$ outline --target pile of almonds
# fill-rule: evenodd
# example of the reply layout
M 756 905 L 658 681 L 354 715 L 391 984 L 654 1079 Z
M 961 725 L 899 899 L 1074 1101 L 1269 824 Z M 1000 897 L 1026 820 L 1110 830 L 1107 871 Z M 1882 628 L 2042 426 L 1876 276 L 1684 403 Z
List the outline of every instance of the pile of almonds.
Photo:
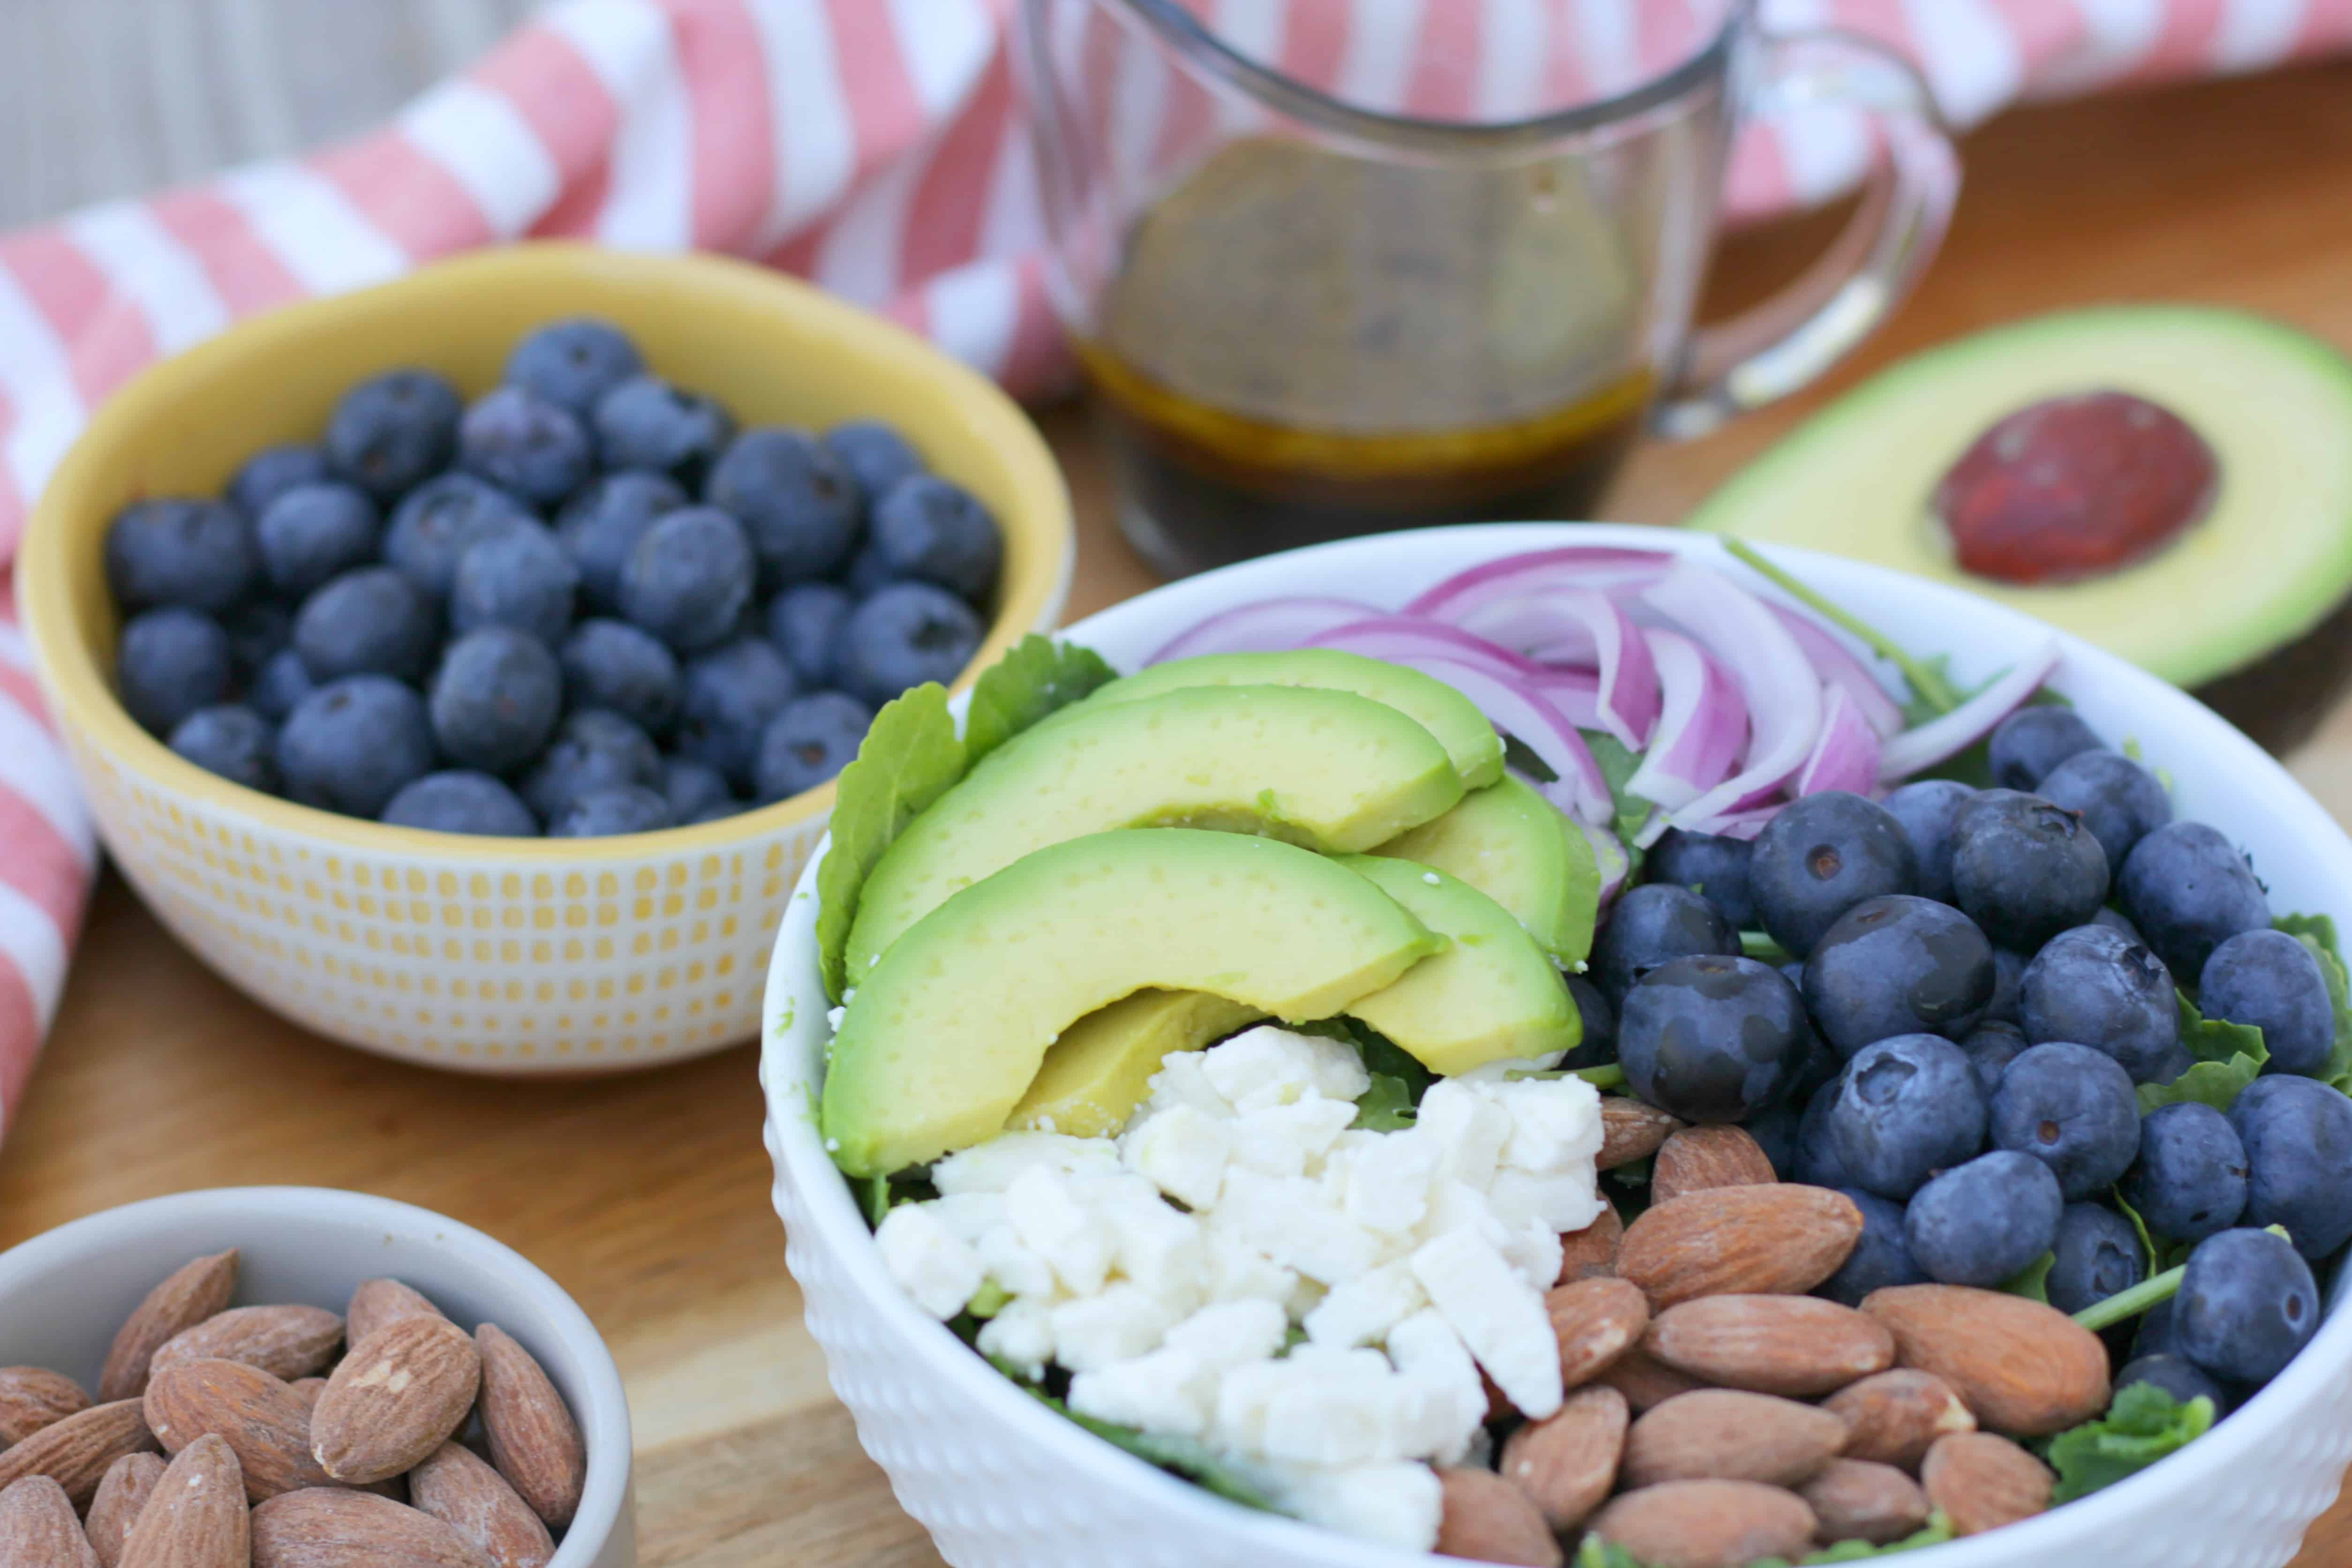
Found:
M 1500 1563 L 1559 1565 L 1581 1531 L 1615 1543 L 1649 1568 L 1738 1568 L 1763 1558 L 1792 1559 L 1842 1540 L 1887 1543 L 1917 1531 L 1940 1510 L 1957 1534 L 1978 1534 L 2046 1510 L 2054 1478 L 2017 1439 L 2053 1434 L 2103 1414 L 2110 1401 L 2108 1358 L 2100 1339 L 2047 1304 L 1994 1291 L 1931 1284 L 1881 1289 L 1854 1309 L 1806 1294 L 1839 1268 L 1862 1235 L 1862 1215 L 1850 1199 L 1830 1189 L 1779 1183 L 1760 1147 L 1738 1127 L 1685 1128 L 1637 1101 L 1606 1099 L 1605 1168 L 1654 1153 L 1651 1207 L 1625 1226 L 1612 1209 L 1566 1242 L 1561 1280 L 1547 1296 L 1570 1396 L 1557 1415 L 1507 1430 L 1492 1469 L 1447 1470 L 1440 1553 Z M 1498 1432 L 1517 1417 L 1490 1386 Z
M 469 1335 L 417 1292 L 392 1279 L 368 1280 L 353 1293 L 344 1316 L 304 1304 L 232 1307 L 240 1258 L 234 1250 L 194 1259 L 156 1286 L 114 1336 L 94 1402 L 70 1377 L 37 1367 L 0 1370 L 0 1568 L 543 1568 L 579 1504 L 586 1465 L 583 1439 L 571 1412 L 537 1360 L 493 1323 Z

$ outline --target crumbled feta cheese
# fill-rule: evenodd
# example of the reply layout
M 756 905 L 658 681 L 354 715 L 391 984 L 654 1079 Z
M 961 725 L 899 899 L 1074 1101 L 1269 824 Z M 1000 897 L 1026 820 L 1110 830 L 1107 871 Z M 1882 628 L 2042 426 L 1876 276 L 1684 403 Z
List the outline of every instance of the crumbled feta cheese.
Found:
M 1456 1232 L 1426 1243 L 1412 1255 L 1412 1270 L 1430 1298 L 1481 1365 L 1523 1415 L 1539 1420 L 1556 1412 L 1564 1399 L 1559 1344 L 1540 1295 L 1517 1276 L 1496 1248 L 1474 1232 Z
M 1489 1406 L 1484 1383 L 1467 1348 L 1442 1313 L 1433 1308 L 1415 1313 L 1391 1329 L 1385 1345 L 1400 1373 L 1424 1394 L 1423 1426 L 1413 1452 L 1429 1453 L 1441 1463 L 1458 1463 L 1474 1432 L 1480 1430 Z
M 1602 1137 L 1597 1089 L 1581 1079 L 1570 1078 L 1558 1079 L 1528 1079 L 1505 1086 L 1500 1095 L 1512 1128 L 1500 1159 L 1505 1165 L 1531 1173 L 1559 1173 L 1588 1166 L 1599 1152 Z
M 1220 1370 L 1273 1357 L 1286 1340 L 1289 1321 L 1276 1302 L 1264 1300 L 1247 1300 L 1211 1305 L 1201 1310 L 1167 1331 L 1165 1346 L 1199 1357 L 1204 1365 Z
M 1197 1357 L 1166 1348 L 1144 1356 L 1076 1373 L 1070 1382 L 1067 1402 L 1073 1412 L 1097 1419 L 1158 1432 L 1197 1437 L 1205 1433 L 1209 1423 L 1208 1400 L 1213 1395 L 1214 1375 Z
M 980 1352 L 1013 1366 L 1033 1380 L 1042 1377 L 1045 1366 L 1055 1355 L 1050 1308 L 1041 1298 L 1018 1298 L 981 1327 L 976 1342 Z
M 1218 1200 L 1233 1150 L 1231 1110 L 1223 1112 L 1223 1120 L 1207 1113 L 1190 1101 L 1181 1101 L 1138 1121 L 1121 1139 L 1121 1154 L 1128 1167 L 1152 1182 L 1160 1190 L 1197 1211 L 1212 1207 Z
M 1427 1305 L 1427 1297 L 1407 1261 L 1400 1258 L 1332 1289 L 1302 1322 L 1312 1342 L 1345 1348 L 1380 1343 L 1395 1324 Z
M 1433 1137 L 1440 1152 L 1439 1173 L 1482 1191 L 1491 1181 L 1513 1127 L 1509 1112 L 1487 1093 L 1451 1079 L 1433 1083 L 1423 1094 L 1416 1121 L 1416 1131 Z
M 1232 1159 L 1235 1164 L 1271 1177 L 1301 1176 L 1320 1161 L 1357 1115 L 1351 1101 L 1315 1098 L 1244 1111 L 1232 1126 Z
M 1486 1195 L 1488 1207 L 1507 1227 L 1516 1228 L 1528 1223 L 1541 1224 L 1556 1236 L 1583 1229 L 1598 1215 L 1601 1205 L 1589 1168 L 1546 1175 L 1507 1167 L 1498 1172 Z
M 1052 1267 L 1045 1258 L 1024 1244 L 1009 1221 L 990 1228 L 980 1237 L 974 1245 L 988 1277 L 1011 1295 L 1050 1302 L 1060 1292 Z
M 958 1237 L 969 1244 L 976 1245 L 982 1237 L 1005 1222 L 1005 1205 L 1001 1193 L 966 1193 L 943 1197 L 922 1205 Z
M 1052 1327 L 1059 1362 L 1073 1373 L 1088 1371 L 1140 1356 L 1157 1346 L 1178 1317 L 1161 1300 L 1136 1284 L 1122 1282 L 1109 1285 L 1098 1294 L 1066 1301 L 1052 1309 Z
M 1428 1552 L 1435 1548 L 1443 1512 L 1442 1482 L 1427 1466 L 1414 1463 L 1388 1462 L 1334 1469 L 1295 1468 L 1276 1484 L 1277 1501 L 1297 1518 L 1354 1536 L 1412 1552 Z
M 1150 1080 L 1150 1094 L 1144 1113 L 1154 1116 L 1163 1114 L 1180 1106 L 1187 1106 L 1213 1120 L 1231 1120 L 1235 1108 L 1211 1083 L 1206 1073 L 1206 1059 L 1215 1052 L 1175 1052 L 1163 1058 L 1160 1069 Z
M 1305 1178 L 1267 1177 L 1238 1167 L 1227 1173 L 1226 1199 L 1218 1211 L 1221 1222 L 1230 1213 L 1240 1235 L 1272 1259 L 1328 1287 L 1352 1279 L 1374 1267 L 1384 1248 L 1378 1236 L 1320 1202 L 1317 1184 Z
M 1113 1237 L 1101 1218 L 1078 1203 L 1068 1180 L 1048 1169 L 1034 1166 L 1017 1178 L 1005 1193 L 1009 1221 L 1022 1243 L 1045 1260 L 1061 1284 L 1072 1295 L 1087 1295 L 1100 1289 L 1108 1275 L 1113 1252 Z
M 932 1184 L 945 1197 L 969 1193 L 1006 1193 L 1022 1174 L 1034 1168 L 1067 1174 L 1116 1172 L 1119 1167 L 1116 1149 L 1106 1141 L 1026 1131 L 1004 1132 L 983 1143 L 942 1158 L 932 1166 Z
M 1343 1042 L 1297 1034 L 1268 1024 L 1243 1032 L 1203 1055 L 1203 1073 L 1210 1085 L 1239 1112 L 1294 1102 L 1310 1093 L 1330 1100 L 1353 1101 L 1370 1088 L 1370 1077 L 1355 1049 Z
M 1386 1134 L 1344 1133 L 1345 1211 L 1350 1220 L 1385 1236 L 1409 1236 L 1426 1215 L 1431 1185 L 1435 1174 L 1438 1149 L 1434 1137 L 1410 1131 Z
M 1208 1293 L 1212 1302 L 1230 1302 L 1249 1300 L 1262 1300 L 1282 1304 L 1299 1283 L 1297 1273 L 1272 1261 L 1244 1238 L 1225 1228 L 1212 1225 L 1206 1234 L 1209 1265 Z
M 905 1205 L 889 1210 L 875 1235 L 886 1268 L 924 1311 L 941 1321 L 955 1315 L 980 1287 L 984 1272 L 979 1256 L 923 1205 Z

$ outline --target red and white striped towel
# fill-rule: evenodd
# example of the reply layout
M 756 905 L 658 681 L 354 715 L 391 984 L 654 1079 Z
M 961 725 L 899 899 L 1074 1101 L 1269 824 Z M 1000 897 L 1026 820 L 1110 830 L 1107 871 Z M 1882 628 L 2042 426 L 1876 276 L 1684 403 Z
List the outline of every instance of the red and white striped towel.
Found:
M 108 203 L 0 239 L 0 563 L 11 558 L 28 505 L 96 403 L 142 366 L 272 304 L 374 282 L 448 252 L 526 236 L 584 237 L 631 248 L 710 248 L 767 261 L 892 315 L 1022 393 L 1052 386 L 1065 364 L 1041 286 L 1036 187 L 1005 45 L 1017 0 L 562 0 L 467 73 L 431 90 L 374 135 L 306 158 L 252 166 L 152 198 Z M 2012 101 L 2182 75 L 2246 70 L 2352 45 L 2352 0 L 1762 0 L 1770 27 L 1842 26 L 1889 42 L 1918 60 L 1951 118 L 1969 125 Z M 0 618 L 0 1127 L 11 1116 L 58 994 L 95 861 L 89 829 L 44 718 L 14 618 Z M 1424 45 L 1531 38 L 1556 17 L 1584 58 L 1638 75 L 1665 0 L 1381 0 L 1382 48 L 1407 62 L 1438 54 Z M 1821 111 L 1750 128 L 1733 159 L 1731 209 L 1743 216 L 1823 199 L 1854 181 L 1870 153 L 1866 131 L 1848 114 Z M 1331 48 L 1326 30 L 1297 27 L 1275 47 Z M 1509 49 L 1476 56 L 1509 66 Z

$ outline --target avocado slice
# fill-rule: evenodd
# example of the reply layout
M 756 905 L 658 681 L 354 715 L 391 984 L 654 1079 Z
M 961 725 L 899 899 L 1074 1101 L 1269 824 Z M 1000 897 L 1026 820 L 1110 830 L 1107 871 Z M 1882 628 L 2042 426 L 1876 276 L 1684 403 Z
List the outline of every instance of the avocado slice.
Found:
M 1817 549 L 1959 584 L 2063 626 L 2201 696 L 2275 750 L 2309 726 L 2352 668 L 2352 638 L 2338 611 L 2352 592 L 2352 363 L 2328 344 L 2254 314 L 2200 305 L 2100 307 L 2053 314 L 1982 331 L 1906 359 L 1836 401 L 1727 483 L 1686 521 L 1693 528 Z M 2063 506 L 2071 484 L 2084 498 L 2080 513 Z
M 1148 1096 L 1150 1080 L 1169 1054 L 1200 1049 L 1265 1016 L 1255 1007 L 1206 993 L 1150 989 L 1139 992 L 1075 1022 L 1048 1047 L 1037 1073 L 1005 1123 L 1008 1130 L 1050 1131 L 1082 1137 L 1117 1134 Z M 1414 973 L 1440 960 L 1433 958 L 1415 966 Z
M 1497 783 L 1473 793 L 1444 816 L 1379 847 L 1371 853 L 1431 867 L 1469 884 L 1508 911 L 1543 950 L 1563 967 L 1579 967 L 1589 954 L 1598 910 L 1599 872 L 1589 838 L 1523 779 L 1507 774 Z
M 852 985 L 901 933 L 956 892 L 1045 845 L 1106 829 L 1158 826 L 1190 826 L 1267 834 L 1321 851 L 1363 850 L 1443 814 L 1463 797 L 1463 786 L 1444 749 L 1427 730 L 1395 709 L 1349 692 L 1282 686 L 1170 689 L 1145 700 L 1097 708 L 1084 703 L 1003 744 L 910 824 L 877 864 L 861 894 L 845 956 Z
M 1391 985 L 1349 1005 L 1347 1012 L 1390 1039 L 1439 1076 L 1454 1076 L 1494 1060 L 1533 1058 L 1572 1049 L 1581 1039 L 1580 1016 L 1558 969 L 1507 910 L 1468 883 L 1408 859 L 1357 855 L 1341 859 L 1452 942 L 1446 951 L 1416 965 Z
M 1086 709 L 1148 699 L 1179 688 L 1244 685 L 1302 687 L 1352 692 L 1395 709 L 1418 721 L 1443 743 L 1466 789 L 1480 789 L 1502 776 L 1505 757 L 1500 736 L 1474 703 L 1447 683 L 1413 669 L 1337 649 L 1310 648 L 1286 651 L 1207 655 L 1154 666 L 1097 689 L 1092 696 L 1047 722 L 1065 722 Z
M 820 1124 L 837 1164 L 851 1175 L 884 1175 L 994 1136 L 1029 1089 L 1050 1046 L 1078 1020 L 1146 987 L 1206 992 L 1289 1021 L 1328 1018 L 1444 948 L 1444 942 L 1366 879 L 1334 860 L 1272 838 L 1194 829 L 1150 828 L 1097 834 L 1041 848 L 952 897 L 907 931 L 853 990 L 833 1044 L 820 1105 Z

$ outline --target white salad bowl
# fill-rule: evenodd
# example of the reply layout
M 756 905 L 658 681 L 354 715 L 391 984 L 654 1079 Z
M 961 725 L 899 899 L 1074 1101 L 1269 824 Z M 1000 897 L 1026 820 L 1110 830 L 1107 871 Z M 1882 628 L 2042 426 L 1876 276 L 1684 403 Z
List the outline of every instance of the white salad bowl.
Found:
M 856 1205 L 824 1148 L 814 1114 L 830 1028 L 817 966 L 815 862 L 803 872 L 782 921 L 768 975 L 761 1072 L 788 1264 L 806 1297 L 805 1322 L 826 1353 L 831 1382 L 900 1500 L 957 1568 L 1402 1568 L 1429 1560 L 1225 1502 L 1100 1441 L 1031 1398 L 912 1303 L 886 1270 Z M 2332 1283 L 2328 1321 L 2285 1372 L 2206 1436 L 2141 1474 L 2039 1518 L 1904 1559 L 1923 1568 L 2034 1568 L 2061 1562 L 2154 1568 L 2278 1568 L 2294 1556 L 2305 1530 L 2335 1499 L 2352 1449 L 2352 1320 L 2341 1279 Z M 2250 853 L 2276 911 L 2326 912 L 2352 930 L 2352 839 L 2273 759 L 2181 690 L 2078 639 L 2059 634 L 2065 657 L 2051 682 L 2110 742 L 2134 741 L 2172 777 L 2178 815 L 2212 823 Z M 1711 536 L 1632 526 L 1507 523 L 1374 536 L 1249 562 L 1166 586 L 1075 625 L 1065 633 L 1127 671 L 1212 613 L 1267 597 L 1341 591 L 1377 605 L 1397 605 L 1463 567 L 1514 552 L 1578 542 L 1675 550 L 1752 581 Z M 1991 676 L 2053 632 L 2034 618 L 1953 588 L 1825 555 L 1770 547 L 1774 561 L 1920 655 L 1946 654 L 1963 683 Z

